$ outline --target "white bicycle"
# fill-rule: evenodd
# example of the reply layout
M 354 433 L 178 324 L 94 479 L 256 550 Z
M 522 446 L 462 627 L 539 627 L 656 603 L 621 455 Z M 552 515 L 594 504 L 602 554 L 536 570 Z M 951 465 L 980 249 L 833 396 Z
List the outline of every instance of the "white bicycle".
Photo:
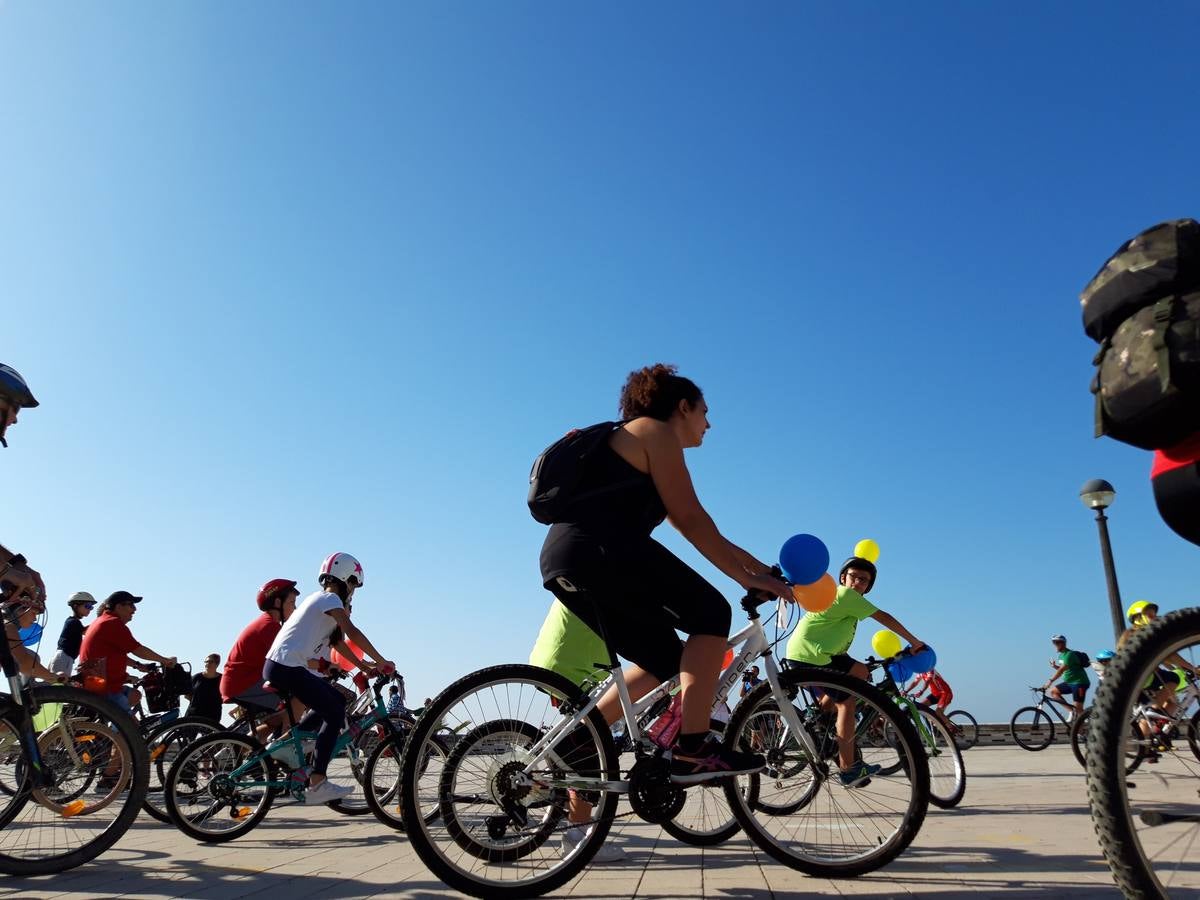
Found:
M 713 787 L 684 788 L 671 782 L 669 756 L 643 733 L 639 720 L 672 689 L 668 681 L 634 703 L 614 657 L 605 667 L 610 676 L 586 692 L 554 672 L 527 665 L 502 665 L 475 671 L 444 690 L 419 719 L 401 760 L 401 804 L 408 837 L 423 862 L 451 888 L 479 897 L 537 896 L 561 886 L 581 871 L 603 843 L 614 820 L 619 797 L 626 794 L 633 813 L 653 825 L 671 821 L 688 805 L 689 795 L 710 793 Z M 748 595 L 740 601 L 750 623 L 730 641 L 743 646 L 720 680 L 726 696 L 752 661 L 761 658 L 766 680 L 743 698 L 726 727 L 725 740 L 739 749 L 764 754 L 768 764 L 762 773 L 727 778 L 719 783 L 735 820 L 759 847 L 780 862 L 815 876 L 846 877 L 872 871 L 891 861 L 911 843 L 923 822 L 929 802 L 929 763 L 911 722 L 879 689 L 842 673 L 820 668 L 779 672 L 757 610 L 771 598 Z M 831 717 L 821 712 L 820 698 L 832 690 L 855 699 L 860 715 L 875 714 L 890 724 L 899 738 L 892 746 L 858 748 L 865 761 L 892 768 L 892 774 L 851 789 L 836 779 L 838 744 Z M 615 683 L 635 760 L 622 772 L 609 727 L 595 705 Z M 570 792 L 591 804 L 591 819 L 583 840 L 565 854 L 556 840 L 568 827 Z M 438 758 L 426 743 L 467 721 L 445 758 Z

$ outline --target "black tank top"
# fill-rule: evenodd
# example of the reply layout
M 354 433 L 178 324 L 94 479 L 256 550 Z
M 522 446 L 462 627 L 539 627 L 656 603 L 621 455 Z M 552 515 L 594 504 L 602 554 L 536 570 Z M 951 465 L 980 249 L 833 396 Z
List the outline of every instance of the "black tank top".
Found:
M 611 488 L 578 505 L 572 522 L 552 525 L 544 543 L 540 560 L 543 580 L 603 564 L 608 557 L 645 540 L 666 517 L 666 509 L 649 474 L 641 472 L 612 449 L 610 444 L 592 458 L 578 486 L 579 493 Z

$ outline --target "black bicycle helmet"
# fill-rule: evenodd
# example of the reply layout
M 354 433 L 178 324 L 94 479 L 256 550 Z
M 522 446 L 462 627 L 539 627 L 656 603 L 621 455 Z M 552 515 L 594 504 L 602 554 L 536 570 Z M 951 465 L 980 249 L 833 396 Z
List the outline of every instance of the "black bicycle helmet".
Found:
M 38 401 L 34 398 L 28 385 L 21 375 L 9 365 L 0 364 L 0 396 L 7 398 L 16 405 L 23 408 L 33 408 L 39 405 Z
M 840 570 L 837 583 L 841 584 L 847 571 L 852 568 L 862 570 L 868 572 L 870 576 L 870 583 L 866 589 L 861 592 L 865 595 L 873 588 L 877 575 L 877 569 L 874 563 L 862 557 L 852 556 L 845 561 Z

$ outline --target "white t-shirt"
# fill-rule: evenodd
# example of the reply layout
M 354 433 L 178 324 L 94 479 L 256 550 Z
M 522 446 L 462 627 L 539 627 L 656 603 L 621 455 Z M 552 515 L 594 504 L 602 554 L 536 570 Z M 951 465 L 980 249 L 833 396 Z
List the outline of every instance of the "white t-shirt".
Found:
M 307 667 L 308 660 L 327 657 L 329 639 L 337 625 L 333 618 L 327 615 L 327 611 L 344 609 L 341 599 L 335 594 L 327 592 L 317 592 L 310 595 L 301 602 L 276 636 L 266 656 L 270 660 L 282 665 L 294 667 Z

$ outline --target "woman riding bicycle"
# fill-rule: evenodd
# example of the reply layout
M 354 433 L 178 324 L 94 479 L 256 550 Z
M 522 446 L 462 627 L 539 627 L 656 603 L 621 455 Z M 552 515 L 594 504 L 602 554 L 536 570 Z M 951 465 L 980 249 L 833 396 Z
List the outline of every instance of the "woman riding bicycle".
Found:
M 326 776 L 336 742 L 345 722 L 346 701 L 337 690 L 310 670 L 327 668 L 326 653 L 331 647 L 365 667 L 344 641 L 348 637 L 372 656 L 378 668 L 394 669 L 394 665 L 382 657 L 371 642 L 350 620 L 350 603 L 355 590 L 363 585 L 363 569 L 355 558 L 345 553 L 334 553 L 323 562 L 317 579 L 324 590 L 312 594 L 301 603 L 276 636 L 267 654 L 262 676 L 275 688 L 288 693 L 305 704 L 309 711 L 297 727 L 309 731 L 316 731 L 315 758 L 305 799 L 306 804 L 326 804 L 347 797 L 355 789 L 330 783 Z
M 789 587 L 769 574 L 769 567 L 723 537 L 697 498 L 682 451 L 700 446 L 708 428 L 707 405 L 700 389 L 673 366 L 658 364 L 630 373 L 619 400 L 622 420 L 600 451 L 588 458 L 577 488 L 581 500 L 572 511 L 571 521 L 552 524 L 539 558 L 544 586 L 591 628 L 606 638 L 612 650 L 634 664 L 626 673 L 630 695 L 637 697 L 680 672 L 682 687 L 682 727 L 673 752 L 671 779 L 678 783 L 694 783 L 762 769 L 762 756 L 736 751 L 709 737 L 710 713 L 729 634 L 731 606 L 715 588 L 650 536 L 665 518 L 715 566 L 745 589 L 791 598 Z M 619 701 L 614 686 L 598 705 L 606 720 L 614 721 Z M 681 644 L 676 629 L 690 636 Z

